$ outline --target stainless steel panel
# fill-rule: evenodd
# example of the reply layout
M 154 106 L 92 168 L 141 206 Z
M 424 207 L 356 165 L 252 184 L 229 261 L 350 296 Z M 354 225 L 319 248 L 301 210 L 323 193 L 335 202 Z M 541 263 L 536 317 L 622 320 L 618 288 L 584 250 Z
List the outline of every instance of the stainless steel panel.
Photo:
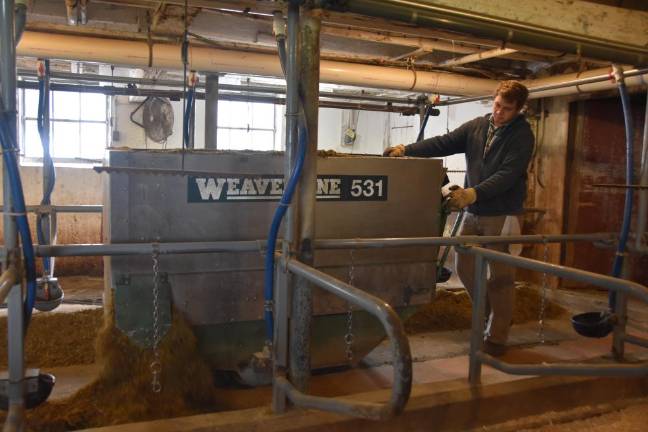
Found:
M 188 202 L 188 176 L 111 173 L 107 180 L 104 233 L 106 242 L 255 240 L 265 239 L 277 202 Z M 316 207 L 316 238 L 353 238 L 434 236 L 439 234 L 440 185 L 443 171 L 440 161 L 429 159 L 395 159 L 356 156 L 352 157 L 319 157 L 318 175 L 382 175 L 388 178 L 386 201 L 318 201 Z M 263 262 L 261 248 L 258 253 L 185 255 L 160 257 L 160 270 L 168 274 L 174 303 L 194 324 L 201 325 L 262 319 L 262 288 Z M 356 285 L 382 298 L 396 307 L 429 301 L 435 286 L 436 247 L 406 247 L 397 249 L 353 251 Z M 232 152 L 195 150 L 184 154 L 172 151 L 111 150 L 108 155 L 109 166 L 202 171 L 233 175 L 283 175 L 283 154 L 275 152 Z M 116 280 L 125 275 L 151 274 L 151 259 L 146 257 L 114 257 L 108 261 L 107 281 Z M 343 280 L 348 280 L 351 252 L 347 250 L 323 250 L 316 253 L 316 267 Z M 338 300 L 317 290 L 315 302 L 315 314 L 343 313 L 347 306 Z

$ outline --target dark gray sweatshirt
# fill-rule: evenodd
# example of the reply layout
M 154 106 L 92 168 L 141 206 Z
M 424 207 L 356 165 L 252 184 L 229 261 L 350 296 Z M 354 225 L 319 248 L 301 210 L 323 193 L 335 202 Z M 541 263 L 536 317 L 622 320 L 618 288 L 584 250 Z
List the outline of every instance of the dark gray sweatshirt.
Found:
M 533 152 L 534 137 L 529 124 L 522 114 L 518 116 L 496 135 L 487 154 L 484 157 L 484 148 L 489 126 L 490 114 L 471 120 L 448 134 L 431 138 L 408 145 L 405 149 L 405 156 L 428 157 L 440 157 L 460 153 L 465 153 L 467 169 L 464 188 L 473 187 L 477 193 L 477 201 L 467 208 L 470 213 L 487 216 L 509 215 L 522 213 L 527 187 L 527 169 Z

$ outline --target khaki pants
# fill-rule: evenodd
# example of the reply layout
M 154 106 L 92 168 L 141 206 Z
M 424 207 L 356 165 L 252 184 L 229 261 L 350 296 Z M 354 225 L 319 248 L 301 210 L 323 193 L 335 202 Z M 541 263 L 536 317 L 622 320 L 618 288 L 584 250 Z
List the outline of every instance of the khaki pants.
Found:
M 485 334 L 489 341 L 499 344 L 506 344 L 512 320 L 514 300 L 514 290 L 515 268 L 496 262 L 489 262 L 489 276 L 487 282 L 487 307 L 486 311 L 488 318 Z M 507 216 L 479 216 L 466 212 L 458 235 L 497 236 L 501 234 Z M 475 287 L 474 275 L 475 259 L 472 255 L 455 253 L 457 274 L 472 299 Z M 489 249 L 508 253 L 508 244 L 484 245 Z

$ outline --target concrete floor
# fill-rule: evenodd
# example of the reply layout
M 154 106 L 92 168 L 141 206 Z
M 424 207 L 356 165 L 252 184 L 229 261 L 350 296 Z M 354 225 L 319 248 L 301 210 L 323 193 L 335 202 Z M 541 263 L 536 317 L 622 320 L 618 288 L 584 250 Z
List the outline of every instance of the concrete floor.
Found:
M 373 432 L 399 430 L 477 430 L 504 422 L 523 417 L 542 415 L 548 411 L 557 412 L 583 406 L 648 395 L 648 379 L 634 379 L 512 376 L 485 366 L 482 375 L 482 385 L 473 389 L 467 383 L 468 347 L 466 330 L 415 335 L 410 338 L 414 362 L 412 394 L 404 414 L 391 421 L 377 422 L 358 420 L 334 414 L 294 409 L 283 415 L 272 415 L 269 411 L 271 388 L 239 389 L 223 389 L 222 396 L 228 412 L 95 429 L 99 431 L 129 432 L 150 431 L 231 431 L 256 430 L 263 425 L 264 430 L 275 431 L 302 430 L 352 431 L 369 430 Z M 514 347 L 502 358 L 507 362 L 518 363 L 567 362 L 581 360 L 609 363 L 609 339 L 586 339 L 575 336 L 564 319 L 547 323 L 546 344 L 538 344 L 537 325 L 532 323 L 514 327 L 511 343 Z M 319 396 L 336 397 L 353 395 L 352 400 L 383 401 L 388 399 L 392 370 L 386 346 L 381 345 L 368 356 L 359 368 L 313 376 L 310 393 Z M 628 360 L 648 360 L 648 351 L 628 346 Z M 518 423 L 513 430 L 523 429 Z
M 257 430 L 262 424 L 265 430 L 369 430 L 373 432 L 392 430 L 464 430 L 493 428 L 489 430 L 521 430 L 521 426 L 496 426 L 521 417 L 544 415 L 549 411 L 561 412 L 579 407 L 648 395 L 648 381 L 644 379 L 530 377 L 509 375 L 486 366 L 482 370 L 482 385 L 473 389 L 467 383 L 469 330 L 418 334 L 410 337 L 413 360 L 413 386 L 411 398 L 403 415 L 392 421 L 378 423 L 326 413 L 293 409 L 284 415 L 272 415 L 269 410 L 272 394 L 270 386 L 248 389 L 222 388 L 219 406 L 228 412 L 97 429 L 105 431 L 218 431 Z M 502 360 L 513 363 L 527 363 L 587 361 L 609 362 L 610 338 L 588 339 L 576 336 L 569 323 L 569 315 L 546 323 L 544 344 L 540 343 L 537 322 L 514 326 L 511 333 L 511 349 Z M 351 397 L 355 400 L 383 401 L 388 399 L 392 378 L 392 371 L 389 347 L 383 343 L 369 354 L 357 368 L 318 374 L 312 377 L 310 394 L 329 397 Z M 96 365 L 53 368 L 57 383 L 49 400 L 65 398 L 92 381 L 100 371 Z M 67 304 L 64 309 L 77 310 L 101 299 L 102 285 L 99 280 L 71 279 L 63 282 L 67 299 L 76 304 Z M 573 311 L 596 310 L 605 306 L 605 293 L 594 292 L 559 291 L 549 293 L 553 299 Z M 644 306 L 630 302 L 632 334 L 648 338 L 648 311 Z M 628 346 L 629 361 L 648 360 L 648 350 Z M 457 289 L 456 281 L 451 280 L 441 287 Z M 539 424 L 537 418 L 530 423 Z

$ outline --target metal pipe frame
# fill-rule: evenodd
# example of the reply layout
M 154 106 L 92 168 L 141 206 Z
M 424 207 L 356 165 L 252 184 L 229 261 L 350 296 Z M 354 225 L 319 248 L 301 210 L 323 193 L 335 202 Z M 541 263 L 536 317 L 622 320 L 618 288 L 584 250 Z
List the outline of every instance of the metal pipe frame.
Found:
M 398 247 L 415 246 L 459 246 L 469 244 L 504 244 L 527 243 L 555 243 L 573 241 L 606 242 L 614 242 L 618 239 L 616 233 L 597 233 L 593 234 L 571 234 L 549 235 L 525 235 L 503 236 L 467 236 L 445 237 L 423 237 L 401 238 L 369 238 L 347 239 L 317 239 L 314 246 L 318 249 L 352 249 Z
M 101 213 L 103 210 L 103 205 L 28 205 L 25 210 L 29 213 L 39 213 L 43 214 L 50 213 Z M 0 206 L 0 212 L 4 212 L 4 206 Z
M 108 256 L 151 255 L 154 247 L 159 248 L 159 254 L 178 254 L 263 251 L 266 247 L 266 240 L 235 241 L 138 243 L 96 244 L 36 245 L 35 250 L 36 256 L 70 257 L 75 256 Z M 374 239 L 323 239 L 315 240 L 314 249 L 361 249 L 417 246 L 456 246 L 494 244 L 559 243 L 577 241 L 602 242 L 612 242 L 616 240 L 616 235 L 612 233 L 597 233 L 591 234 L 504 236 L 468 236 L 444 237 L 396 238 Z
M 648 250 L 643 243 L 643 237 L 646 227 L 646 222 L 648 218 L 648 189 L 643 189 L 639 191 L 639 202 L 636 229 L 635 249 L 639 250 L 643 249 Z M 640 174 L 639 173 L 640 180 L 639 182 L 640 186 L 648 186 L 648 91 L 646 94 L 646 102 L 642 143 Z
M 304 162 L 299 185 L 295 193 L 293 205 L 296 209 L 297 235 L 295 243 L 296 252 L 295 259 L 311 267 L 314 263 L 315 215 L 317 175 L 318 111 L 317 105 L 319 89 L 321 10 L 312 8 L 307 4 L 301 8 L 299 24 L 299 71 L 298 80 L 294 84 L 299 89 L 307 136 Z M 289 288 L 292 295 L 289 340 L 289 378 L 292 385 L 299 391 L 304 393 L 308 392 L 311 372 L 310 342 L 312 330 L 313 298 L 311 283 L 305 278 L 298 275 L 293 278 L 293 285 Z M 288 28 L 288 34 L 292 29 Z
M 230 252 L 249 252 L 266 250 L 266 241 L 218 241 L 216 242 L 187 242 L 165 243 L 134 243 L 112 244 L 89 244 L 67 245 L 40 245 L 35 247 L 37 256 L 63 257 L 78 256 L 118 256 L 141 255 L 151 255 L 156 251 L 160 254 L 184 254 Z
M 471 338 L 469 380 L 472 386 L 479 384 L 481 364 L 487 364 L 506 373 L 518 375 L 565 375 L 588 376 L 610 376 L 631 377 L 648 375 L 648 361 L 637 365 L 613 365 L 567 364 L 510 364 L 497 359 L 481 351 L 483 341 L 481 336 L 485 310 L 482 299 L 485 300 L 486 290 L 485 266 L 490 260 L 529 270 L 542 272 L 568 279 L 591 284 L 637 298 L 648 303 L 648 288 L 635 282 L 563 266 L 511 255 L 505 253 L 474 246 L 457 247 L 457 252 L 473 255 L 476 259 L 476 302 L 473 307 L 473 318 Z M 628 342 L 645 342 L 638 338 L 625 335 L 620 335 Z
M 568 81 L 561 83 L 535 87 L 532 87 L 528 89 L 530 95 L 536 93 L 564 88 L 607 81 L 611 79 L 609 74 L 608 74 Z M 465 103 L 492 99 L 494 96 L 491 94 L 488 95 L 462 98 L 455 98 L 443 100 L 435 104 L 435 106 L 446 106 Z M 648 68 L 647 68 L 624 71 L 623 74 L 624 78 L 628 78 L 636 76 L 643 75 L 648 73 Z
M 116 76 L 92 74 L 79 74 L 67 72 L 51 72 L 50 78 L 69 81 L 104 82 L 122 84 L 131 84 L 180 88 L 182 87 L 182 81 L 174 80 L 167 80 L 143 78 L 136 78 Z M 366 95 L 360 95 L 341 92 L 337 93 L 329 92 L 325 92 L 320 94 L 322 98 L 356 100 L 383 103 L 408 105 L 413 107 L 418 104 L 417 100 L 413 98 L 408 98 L 386 97 Z M 284 95 L 286 92 L 286 86 L 258 85 L 244 85 L 226 84 L 218 83 L 217 88 L 219 92 L 261 93 L 268 94 Z M 24 69 L 19 69 L 18 74 L 20 77 L 37 78 L 36 72 Z M 199 82 L 195 85 L 197 89 L 205 89 L 209 86 L 205 83 Z M 102 87 L 100 86 L 88 86 L 91 87 Z
M 412 382 L 412 359 L 408 340 L 401 321 L 391 306 L 380 299 L 357 288 L 298 261 L 291 258 L 288 262 L 288 270 L 336 296 L 366 311 L 378 319 L 383 326 L 390 341 L 393 361 L 393 381 L 392 390 L 389 402 L 383 404 L 336 399 L 307 395 L 295 388 L 289 381 L 282 377 L 275 378 L 275 384 L 281 387 L 285 391 L 286 395 L 295 405 L 305 408 L 319 409 L 357 417 L 378 420 L 385 420 L 401 413 L 409 398 Z
M 178 254 L 263 251 L 266 247 L 266 239 L 242 241 L 184 242 L 94 244 L 36 245 L 35 250 L 36 256 L 70 257 L 75 256 L 108 256 L 151 255 L 154 247 L 159 248 L 159 254 Z M 602 242 L 612 242 L 616 240 L 616 233 L 596 233 L 591 234 L 504 236 L 471 236 L 402 238 L 368 239 L 323 239 L 315 240 L 314 245 L 315 249 L 358 249 L 402 247 L 415 246 L 454 246 L 496 244 L 557 243 L 577 241 Z
M 24 396 L 25 392 L 24 331 L 24 315 L 22 286 L 18 283 L 10 288 L 8 296 L 8 318 L 7 331 L 9 382 L 8 396 L 9 404 L 9 411 L 3 428 L 3 432 L 20 431 L 24 430 L 25 412 Z M 14 14 L 15 8 L 15 0 L 0 0 L 0 93 L 1 99 L 0 110 L 9 124 L 11 137 L 16 143 L 16 50 Z M 5 246 L 4 250 L 5 254 L 4 267 L 8 269 L 12 253 L 17 253 L 18 243 L 17 228 L 14 218 L 8 213 L 4 213 L 3 221 L 4 225 L 3 233 Z M 3 171 L 3 203 L 8 208 L 13 209 L 13 201 L 11 191 L 11 183 L 5 163 Z
M 93 86 L 70 84 L 59 84 L 51 83 L 50 88 L 54 91 L 95 93 L 113 96 L 133 96 L 166 97 L 176 100 L 182 98 L 183 94 L 182 90 L 156 89 L 145 89 L 107 86 Z M 417 114 L 418 107 L 411 105 L 395 105 L 389 102 L 382 105 L 378 103 L 347 102 L 328 100 L 330 96 L 320 95 L 319 107 L 346 109 L 356 109 L 369 111 L 390 112 L 398 112 L 409 115 Z M 219 100 L 250 102 L 269 103 L 280 105 L 285 104 L 285 98 L 259 93 L 245 94 L 219 93 Z M 37 89 L 37 82 L 20 81 L 17 87 L 27 89 Z M 196 92 L 195 96 L 197 100 L 206 100 L 206 92 Z
M 16 264 L 12 261 L 8 268 L 0 277 L 0 303 L 4 303 L 12 287 L 16 285 L 20 281 L 18 268 Z
M 287 375 L 291 364 L 289 360 L 290 338 L 289 318 L 292 308 L 292 297 L 295 281 L 293 275 L 287 271 L 287 261 L 296 255 L 298 238 L 298 207 L 294 204 L 288 207 L 285 217 L 285 237 L 282 243 L 281 266 L 276 276 L 277 288 L 274 298 L 275 329 L 273 345 L 275 362 L 273 370 L 273 376 L 275 380 L 279 377 Z M 299 114 L 299 49 L 299 5 L 294 1 L 289 1 L 287 10 L 286 37 L 285 43 L 287 55 L 285 61 L 286 97 L 286 109 L 285 113 L 286 125 L 284 163 L 285 180 L 288 181 L 291 172 L 298 156 L 299 146 L 298 118 Z M 285 392 L 278 385 L 273 385 L 273 397 L 272 406 L 274 412 L 281 413 L 285 411 L 288 400 Z
M 218 148 L 217 143 L 218 108 L 219 92 L 219 75 L 213 73 L 207 75 L 206 81 L 205 102 L 205 128 L 204 135 L 205 149 L 210 149 L 215 150 Z

